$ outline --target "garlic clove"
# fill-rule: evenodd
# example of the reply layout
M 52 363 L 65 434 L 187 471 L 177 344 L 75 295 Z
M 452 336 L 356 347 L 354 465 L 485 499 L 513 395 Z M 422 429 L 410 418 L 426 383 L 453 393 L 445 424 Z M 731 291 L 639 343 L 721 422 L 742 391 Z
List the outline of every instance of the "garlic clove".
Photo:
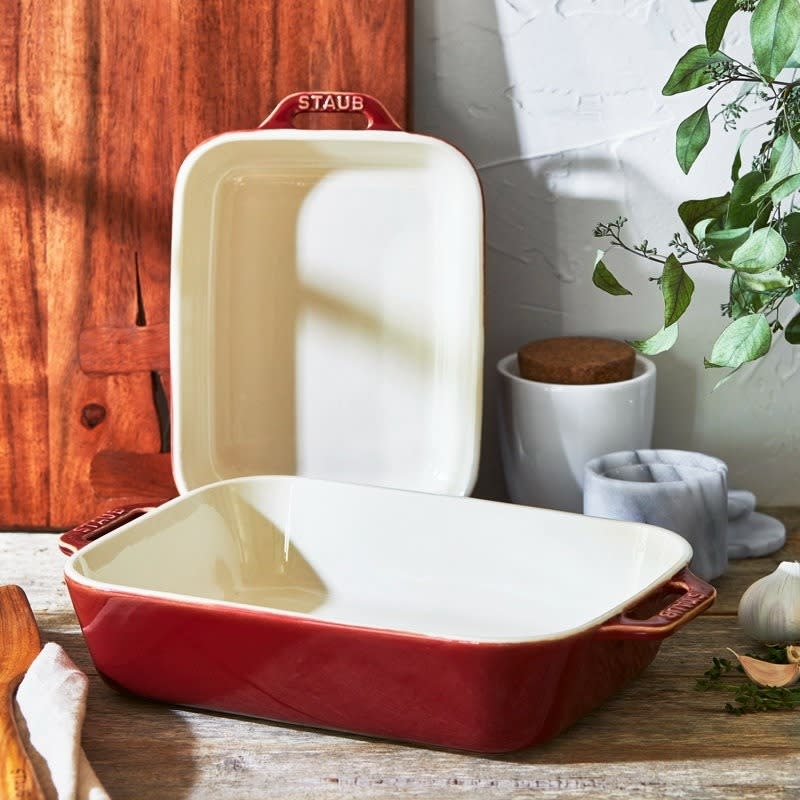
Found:
M 800 641 L 800 562 L 782 562 L 774 572 L 757 580 L 744 592 L 739 603 L 738 616 L 740 626 L 750 637 L 767 644 L 787 644 Z
M 800 677 L 800 663 L 778 664 L 764 661 L 747 656 L 741 656 L 734 651 L 728 648 L 739 661 L 746 675 L 756 684 L 767 687 L 785 687 L 796 683 Z
M 786 651 L 787 659 L 789 663 L 800 663 L 800 646 L 796 645 L 790 645 L 786 647 Z

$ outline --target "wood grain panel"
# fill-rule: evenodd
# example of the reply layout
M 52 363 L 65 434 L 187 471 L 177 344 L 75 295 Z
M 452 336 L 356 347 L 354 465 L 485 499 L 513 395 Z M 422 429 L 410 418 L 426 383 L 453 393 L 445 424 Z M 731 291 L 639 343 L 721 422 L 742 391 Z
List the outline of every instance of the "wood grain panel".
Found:
M 3 279 L 0 283 L 0 482 L 0 520 L 26 520 L 34 526 L 46 525 L 49 517 L 49 474 L 48 397 L 46 363 L 47 314 L 44 267 L 45 238 L 43 228 L 42 208 L 45 191 L 42 159 L 38 147 L 26 147 L 26 136 L 35 138 L 38 123 L 19 88 L 29 70 L 20 48 L 19 32 L 26 23 L 24 11 L 20 4 L 5 4 L 4 23 L 0 28 L 0 108 L 3 124 L 0 140 L 0 263 Z M 29 80 L 28 87 L 36 91 L 35 81 Z
M 407 122 L 409 71 L 409 0 L 309 0 L 300 4 L 272 0 L 169 0 L 141 3 L 92 0 L 25 0 L 5 6 L 0 38 L 0 192 L 0 252 L 6 280 L 0 284 L 0 420 L 0 527 L 59 528 L 74 524 L 146 488 L 152 501 L 155 483 L 135 470 L 168 445 L 167 338 L 172 187 L 179 165 L 189 150 L 207 137 L 226 130 L 255 127 L 285 93 L 313 89 L 353 89 L 377 95 L 400 122 Z M 323 116 L 301 124 L 328 124 Z M 165 497 L 175 489 L 165 480 Z

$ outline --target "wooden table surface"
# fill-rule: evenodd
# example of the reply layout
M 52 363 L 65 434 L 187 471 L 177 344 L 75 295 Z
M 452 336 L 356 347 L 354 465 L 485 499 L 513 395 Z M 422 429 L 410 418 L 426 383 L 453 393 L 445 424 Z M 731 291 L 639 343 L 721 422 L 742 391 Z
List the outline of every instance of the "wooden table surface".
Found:
M 726 647 L 753 648 L 737 627 L 736 610 L 743 589 L 784 560 L 800 560 L 800 509 L 767 509 L 787 523 L 788 537 L 785 549 L 766 558 L 735 561 L 716 585 L 720 594 L 714 608 L 665 641 L 655 661 L 642 676 L 550 744 L 506 756 L 477 756 L 322 732 L 220 714 L 196 712 L 121 696 L 106 686 L 93 669 L 61 576 L 63 561 L 53 534 L 0 533 L 0 584 L 17 583 L 27 592 L 45 641 L 58 641 L 90 678 L 90 695 L 83 740 L 85 751 L 113 800 L 131 798 L 296 799 L 409 797 L 446 799 L 470 794 L 479 798 L 646 797 L 669 798 L 764 798 L 796 795 L 800 785 L 800 711 L 734 716 L 723 711 L 725 696 L 715 692 L 695 692 L 695 681 L 710 664 L 712 655 L 727 656 Z

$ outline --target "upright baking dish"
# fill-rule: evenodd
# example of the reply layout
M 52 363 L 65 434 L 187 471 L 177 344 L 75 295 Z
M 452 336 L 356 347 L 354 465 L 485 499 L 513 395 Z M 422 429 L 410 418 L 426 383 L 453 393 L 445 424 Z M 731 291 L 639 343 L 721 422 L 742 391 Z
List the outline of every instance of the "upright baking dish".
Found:
M 483 213 L 481 189 L 474 168 L 457 149 L 435 138 L 402 132 L 378 101 L 361 93 L 299 93 L 284 99 L 257 130 L 231 132 L 210 139 L 191 152 L 178 173 L 174 197 L 170 324 L 173 392 L 173 449 L 175 482 L 181 492 L 230 477 L 264 474 L 293 474 L 450 494 L 468 494 L 474 484 L 479 451 L 483 346 Z M 364 130 L 303 130 L 292 127 L 296 115 L 310 110 L 335 111 L 341 108 L 367 117 Z
M 473 751 L 502 752 L 530 746 L 554 736 L 642 671 L 654 658 L 662 639 L 712 603 L 715 591 L 686 570 L 692 548 L 677 534 L 652 526 L 494 502 L 297 477 L 266 476 L 231 479 L 195 490 L 139 517 L 141 510 L 123 508 L 63 535 L 62 548 L 73 552 L 64 569 L 67 586 L 97 671 L 116 687 L 156 700 L 350 732 Z

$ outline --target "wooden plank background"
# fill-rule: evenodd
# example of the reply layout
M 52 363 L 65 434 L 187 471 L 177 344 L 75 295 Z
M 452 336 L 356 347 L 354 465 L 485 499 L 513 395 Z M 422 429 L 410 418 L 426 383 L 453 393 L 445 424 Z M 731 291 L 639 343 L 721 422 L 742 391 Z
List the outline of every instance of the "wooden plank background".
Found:
M 409 69 L 409 0 L 305 0 L 301 4 L 269 0 L 169 0 L 107 3 L 100 0 L 24 0 L 4 6 L 0 48 L 0 306 L 0 528 L 56 529 L 71 526 L 119 503 L 166 498 L 173 492 L 168 453 L 168 284 L 172 190 L 177 168 L 190 149 L 212 134 L 256 126 L 282 96 L 297 90 L 359 90 L 378 96 L 401 124 L 407 124 Z

